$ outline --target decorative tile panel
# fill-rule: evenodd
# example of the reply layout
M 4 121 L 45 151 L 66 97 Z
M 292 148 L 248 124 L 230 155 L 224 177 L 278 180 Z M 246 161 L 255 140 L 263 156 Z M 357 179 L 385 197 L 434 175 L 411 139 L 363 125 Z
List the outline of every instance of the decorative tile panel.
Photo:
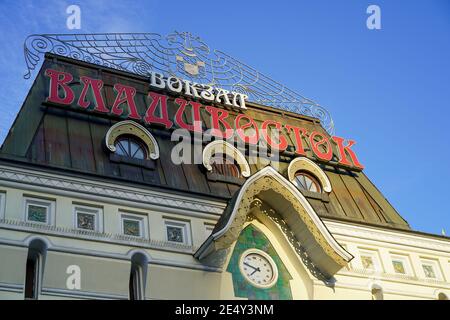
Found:
M 95 230 L 95 215 L 91 214 L 78 212 L 77 215 L 77 228 L 82 229 L 91 230 Z
M 182 243 L 184 242 L 183 237 L 183 229 L 179 227 L 169 226 L 167 226 L 167 240 L 169 241 Z
M 33 205 L 29 204 L 31 205 L 28 205 L 27 218 L 28 221 L 38 222 L 45 223 L 47 222 L 47 212 L 48 208 L 46 207 Z
M 124 219 L 123 222 L 123 230 L 125 235 L 129 235 L 138 237 L 141 236 L 141 232 L 140 227 L 141 223 L 140 222 L 136 220 Z
M 229 263 L 227 269 L 232 275 L 235 296 L 256 300 L 292 300 L 292 295 L 289 282 L 292 278 L 279 256 L 265 235 L 258 229 L 254 225 L 250 224 L 244 229 L 242 231 L 235 246 Z M 263 251 L 269 255 L 272 258 L 276 265 L 278 270 L 278 278 L 275 284 L 269 288 L 258 288 L 252 285 L 245 279 L 240 270 L 239 265 L 239 261 L 243 252 L 250 248 L 255 248 Z

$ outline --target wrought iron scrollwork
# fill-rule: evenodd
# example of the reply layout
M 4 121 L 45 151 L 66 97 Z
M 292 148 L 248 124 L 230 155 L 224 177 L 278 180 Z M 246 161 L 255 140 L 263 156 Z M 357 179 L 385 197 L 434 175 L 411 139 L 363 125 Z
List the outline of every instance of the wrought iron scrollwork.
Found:
M 154 33 L 114 33 L 92 34 L 53 34 L 31 35 L 25 40 L 24 49 L 24 54 L 28 72 L 23 76 L 27 79 L 31 77 L 31 72 L 35 69 L 44 53 L 49 52 L 115 69 L 126 71 L 141 75 L 147 76 L 149 71 L 159 72 L 167 76 L 175 76 L 196 82 L 247 94 L 250 101 L 261 104 L 313 117 L 318 118 L 328 133 L 334 134 L 334 124 L 330 113 L 320 105 L 268 77 L 251 67 L 219 50 L 212 50 L 198 37 L 186 32 L 174 32 L 166 36 Z

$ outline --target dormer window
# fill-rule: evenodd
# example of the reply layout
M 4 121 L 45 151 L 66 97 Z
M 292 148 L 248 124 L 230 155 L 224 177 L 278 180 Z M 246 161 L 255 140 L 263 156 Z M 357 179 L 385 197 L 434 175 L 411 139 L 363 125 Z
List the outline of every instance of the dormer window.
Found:
M 147 151 L 142 141 L 139 140 L 132 136 L 125 135 L 119 137 L 116 141 L 114 145 L 116 149 L 116 154 L 122 156 L 130 158 L 139 159 L 143 160 L 147 158 Z
M 236 148 L 227 142 L 219 139 L 208 144 L 203 151 L 203 164 L 207 171 L 207 179 L 214 181 L 218 181 L 241 185 L 245 182 L 245 178 L 250 177 L 250 168 L 244 154 L 242 153 Z
M 314 162 L 304 157 L 300 157 L 291 161 L 287 171 L 289 179 L 304 196 L 322 200 L 324 201 L 328 201 L 328 195 L 332 190 L 331 184 L 325 172 Z
M 127 120 L 127 121 L 118 122 L 109 129 L 106 135 L 105 140 L 106 147 L 110 152 L 110 160 L 114 162 L 143 167 L 150 169 L 156 168 L 153 160 L 159 159 L 159 149 L 157 141 L 147 129 L 135 122 Z
M 227 176 L 238 178 L 242 177 L 241 176 L 240 170 L 238 166 L 235 162 L 234 159 L 230 159 L 230 157 L 227 157 L 226 154 L 218 153 L 220 154 L 216 154 L 210 159 L 210 163 L 212 167 L 212 172 L 218 174 L 218 175 Z
M 321 193 L 321 188 L 320 184 L 317 179 L 310 174 L 300 171 L 295 174 L 295 177 L 293 181 L 293 182 L 296 186 L 298 189 L 311 192 L 320 193 Z

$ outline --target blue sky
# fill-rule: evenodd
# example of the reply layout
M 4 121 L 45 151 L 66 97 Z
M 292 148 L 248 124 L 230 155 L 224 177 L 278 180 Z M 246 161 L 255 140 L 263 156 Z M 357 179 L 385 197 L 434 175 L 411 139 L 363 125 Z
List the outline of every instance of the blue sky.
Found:
M 344 0 L 336 1 L 249 2 L 239 1 L 214 2 L 208 1 L 106 1 L 47 1 L 1 0 L 0 5 L 1 44 L 0 59 L 0 142 L 4 138 L 33 81 L 22 79 L 26 70 L 23 55 L 23 42 L 27 35 L 35 33 L 74 33 L 66 28 L 66 8 L 73 3 L 81 7 L 81 33 L 112 32 L 152 32 L 167 34 L 174 30 L 187 31 L 200 36 L 209 46 L 223 51 L 254 67 L 269 76 L 326 107 L 333 115 L 337 135 L 357 140 L 356 150 L 360 160 L 366 167 L 365 172 L 415 230 L 439 234 L 443 227 L 450 235 L 450 204 L 446 203 L 450 178 L 450 145 L 447 138 L 450 116 L 450 0 L 383 1 Z M 382 30 L 368 30 L 366 26 L 366 9 L 371 3 L 381 7 Z

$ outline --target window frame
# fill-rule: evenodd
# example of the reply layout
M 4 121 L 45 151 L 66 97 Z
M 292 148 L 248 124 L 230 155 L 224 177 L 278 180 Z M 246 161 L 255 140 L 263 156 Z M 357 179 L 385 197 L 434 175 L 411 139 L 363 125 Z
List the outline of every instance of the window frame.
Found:
M 209 161 L 209 165 L 211 169 L 206 172 L 206 176 L 209 181 L 216 181 L 239 185 L 239 186 L 243 185 L 246 180 L 242 173 L 242 169 L 237 160 L 237 159 L 224 152 L 216 152 L 211 155 L 208 161 Z M 238 171 L 238 176 L 223 174 L 216 170 L 221 165 L 230 165 L 234 166 L 234 169 Z M 216 158 L 218 159 L 222 158 L 226 160 L 232 160 L 234 163 L 217 163 L 214 161 Z
M 42 224 L 43 225 L 54 225 L 55 221 L 55 213 L 56 201 L 54 200 L 44 199 L 36 197 L 29 196 L 25 196 L 24 199 L 24 219 L 26 222 Z M 46 222 L 35 221 L 31 220 L 28 219 L 28 210 L 30 205 L 38 206 L 40 207 L 44 207 L 47 209 L 46 218 Z
M 120 219 L 120 227 L 121 235 L 135 238 L 148 239 L 148 235 L 147 218 L 144 214 L 138 214 L 121 211 L 119 211 Z M 124 229 L 124 220 L 131 220 L 138 221 L 140 226 L 140 235 L 138 236 L 133 235 L 125 234 Z
M 78 230 L 96 232 L 103 232 L 103 208 L 86 205 L 78 204 L 73 204 L 73 224 L 75 229 Z M 78 225 L 78 213 L 88 214 L 94 216 L 94 228 L 93 230 L 89 229 L 79 228 Z
M 190 221 L 186 221 L 169 218 L 165 218 L 164 220 L 165 240 L 169 243 L 178 244 L 189 245 L 187 246 L 192 245 L 192 241 L 191 228 Z M 167 229 L 168 227 L 172 227 L 181 228 L 183 231 L 183 242 L 178 242 L 169 240 L 168 237 Z
M 229 154 L 225 153 L 215 152 L 217 153 L 212 154 L 209 160 L 210 164 L 213 169 L 212 168 L 212 173 L 214 173 L 220 176 L 232 177 L 236 179 L 240 179 L 243 178 L 241 171 L 241 169 L 235 158 L 231 157 Z M 221 173 L 216 170 L 222 167 L 220 166 L 229 166 L 234 168 L 237 173 L 237 176 L 233 175 L 229 175 Z
M 307 171 L 300 170 L 296 172 L 295 172 L 293 181 L 292 182 L 296 187 L 299 191 L 306 192 L 316 194 L 322 194 L 323 192 L 323 188 L 321 183 L 319 179 Z M 313 183 L 318 191 L 313 191 L 301 188 L 300 187 L 298 182 L 297 181 L 297 177 L 301 175 L 302 176 L 308 177 Z
M 114 142 L 114 146 L 116 149 L 115 153 L 117 156 L 129 159 L 132 159 L 140 161 L 148 160 L 149 156 L 149 150 L 147 150 L 147 147 L 143 141 L 138 137 L 134 135 L 124 134 L 118 136 Z M 119 154 L 117 153 L 118 149 L 117 144 L 123 140 L 127 140 L 129 144 L 130 142 L 131 141 L 137 145 L 142 149 L 143 154 L 143 158 L 136 158 L 130 155 Z M 128 147 L 130 152 L 129 152 L 131 155 L 131 149 L 129 145 Z

